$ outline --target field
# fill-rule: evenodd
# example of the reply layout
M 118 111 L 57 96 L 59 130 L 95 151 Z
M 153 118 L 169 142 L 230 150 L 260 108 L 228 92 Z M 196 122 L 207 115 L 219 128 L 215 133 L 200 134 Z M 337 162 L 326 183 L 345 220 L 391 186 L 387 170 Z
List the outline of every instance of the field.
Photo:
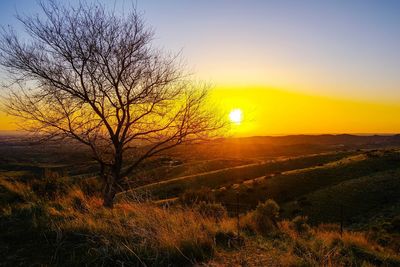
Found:
M 0 248 L 1 266 L 28 265 L 65 265 L 188 266 L 201 264 L 208 266 L 400 266 L 400 136 L 370 136 L 328 135 L 323 136 L 256 137 L 252 138 L 219 140 L 209 143 L 185 146 L 147 162 L 131 176 L 127 178 L 126 188 L 118 194 L 116 207 L 112 210 L 103 209 L 99 195 L 101 185 L 97 178 L 97 167 L 85 150 L 78 146 L 55 144 L 46 146 L 33 144 L 21 137 L 2 136 L 0 151 Z

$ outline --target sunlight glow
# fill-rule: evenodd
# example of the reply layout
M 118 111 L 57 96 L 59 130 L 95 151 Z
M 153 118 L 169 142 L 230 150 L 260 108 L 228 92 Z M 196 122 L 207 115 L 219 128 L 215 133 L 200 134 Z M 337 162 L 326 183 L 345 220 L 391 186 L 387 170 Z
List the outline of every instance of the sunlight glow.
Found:
M 233 126 L 231 130 L 234 136 L 288 135 L 293 134 L 323 134 L 327 133 L 336 134 L 348 133 L 353 134 L 363 133 L 368 134 L 382 133 L 393 134 L 400 132 L 400 123 L 398 119 L 400 112 L 400 104 L 393 104 L 385 102 L 371 102 L 312 95 L 281 89 L 266 87 L 237 87 L 227 86 L 214 89 L 212 96 L 229 116 L 227 118 Z M 241 123 L 234 123 L 231 117 L 236 117 L 234 110 L 240 109 L 242 116 Z
M 241 123 L 243 118 L 243 114 L 241 109 L 234 109 L 230 112 L 229 117 L 229 119 L 234 123 L 239 124 Z

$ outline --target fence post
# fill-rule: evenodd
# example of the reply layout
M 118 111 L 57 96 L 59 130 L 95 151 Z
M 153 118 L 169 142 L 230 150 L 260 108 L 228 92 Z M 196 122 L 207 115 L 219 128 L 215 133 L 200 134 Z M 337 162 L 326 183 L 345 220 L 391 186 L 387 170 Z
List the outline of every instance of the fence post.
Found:
M 343 232 L 343 204 L 341 204 L 340 207 L 340 234 L 342 238 Z
M 237 237 L 239 240 L 240 236 L 240 225 L 239 210 L 239 194 L 237 191 L 236 196 L 236 208 L 237 224 Z

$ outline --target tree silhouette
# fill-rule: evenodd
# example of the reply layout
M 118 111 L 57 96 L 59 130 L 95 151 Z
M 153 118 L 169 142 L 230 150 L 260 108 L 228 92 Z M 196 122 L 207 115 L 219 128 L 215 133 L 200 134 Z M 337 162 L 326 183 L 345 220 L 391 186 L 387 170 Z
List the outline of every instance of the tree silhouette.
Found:
M 215 135 L 224 124 L 207 105 L 207 86 L 193 83 L 185 73 L 177 57 L 168 55 L 152 46 L 153 32 L 147 28 L 141 15 L 133 7 L 128 14 L 121 16 L 99 4 L 86 4 L 82 3 L 75 7 L 61 5 L 53 1 L 40 4 L 43 16 L 18 16 L 26 31 L 28 38 L 22 39 L 12 28 L 3 28 L 0 40 L 0 63 L 7 71 L 12 82 L 7 103 L 8 112 L 25 120 L 22 127 L 49 140 L 74 139 L 90 148 L 94 158 L 100 165 L 100 176 L 104 182 L 104 206 L 112 208 L 114 198 L 120 187 L 123 178 L 135 171 L 138 165 L 150 157 L 185 142 L 208 138 Z

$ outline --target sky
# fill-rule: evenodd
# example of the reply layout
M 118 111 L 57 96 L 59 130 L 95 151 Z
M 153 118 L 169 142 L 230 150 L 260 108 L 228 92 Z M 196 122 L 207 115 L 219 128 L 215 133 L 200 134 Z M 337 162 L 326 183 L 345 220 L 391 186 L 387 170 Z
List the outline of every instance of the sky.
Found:
M 335 1 L 279 0 L 274 1 L 216 0 L 191 1 L 177 0 L 162 1 L 150 0 L 124 0 L 104 1 L 106 5 L 120 13 L 135 4 L 148 23 L 155 31 L 155 45 L 169 51 L 182 53 L 189 71 L 198 79 L 210 82 L 214 87 L 212 94 L 226 110 L 238 108 L 243 111 L 243 122 L 232 127 L 235 135 L 265 135 L 307 133 L 400 133 L 400 54 L 400 1 L 340 0 Z M 22 32 L 14 17 L 15 13 L 30 14 L 38 12 L 37 3 L 31 0 L 1 0 L 0 5 L 0 24 L 14 26 L 18 32 Z M 15 129 L 11 118 L 0 113 L 0 129 L 7 130 Z

